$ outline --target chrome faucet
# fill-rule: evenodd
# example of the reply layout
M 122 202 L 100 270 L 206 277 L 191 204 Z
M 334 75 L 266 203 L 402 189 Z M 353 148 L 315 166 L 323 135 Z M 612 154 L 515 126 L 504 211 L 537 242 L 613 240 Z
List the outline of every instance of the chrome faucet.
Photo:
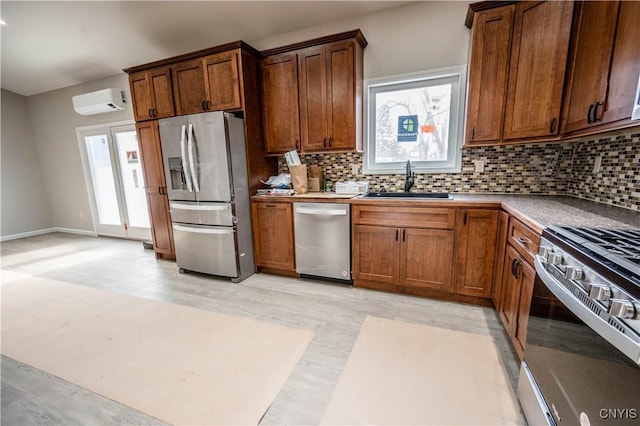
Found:
M 405 179 L 404 192 L 409 192 L 411 188 L 414 184 L 415 178 L 415 172 L 412 171 L 411 164 L 410 160 L 407 160 L 406 165 L 406 175 Z

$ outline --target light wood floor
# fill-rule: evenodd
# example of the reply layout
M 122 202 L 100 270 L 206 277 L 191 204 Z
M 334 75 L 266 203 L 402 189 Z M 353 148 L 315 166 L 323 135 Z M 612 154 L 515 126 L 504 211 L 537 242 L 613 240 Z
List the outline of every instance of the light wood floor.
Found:
M 259 273 L 236 285 L 226 280 L 197 274 L 179 274 L 175 263 L 156 259 L 151 250 L 144 250 L 141 242 L 55 233 L 1 243 L 1 268 L 10 270 L 133 295 L 145 298 L 170 302 L 232 315 L 247 317 L 277 324 L 314 330 L 316 335 L 291 376 L 262 420 L 262 424 L 316 424 L 320 421 L 364 320 L 367 315 L 425 324 L 493 336 L 512 385 L 515 390 L 519 363 L 495 311 L 488 308 L 386 293 L 315 281 L 293 279 Z M 53 424 L 59 425 L 82 424 L 104 425 L 111 424 L 163 424 L 158 420 L 16 361 L 2 357 L 2 425 Z M 456 365 L 448 365 L 444 359 L 442 369 L 455 369 Z

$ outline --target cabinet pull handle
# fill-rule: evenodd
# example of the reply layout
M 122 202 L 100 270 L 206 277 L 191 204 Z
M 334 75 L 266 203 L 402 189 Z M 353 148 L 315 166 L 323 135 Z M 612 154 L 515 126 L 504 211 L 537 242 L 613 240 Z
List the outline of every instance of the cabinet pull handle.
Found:
M 472 131 L 471 139 L 473 139 L 471 140 L 475 139 L 475 132 L 476 126 L 473 126 Z
M 555 131 L 556 118 L 554 116 L 551 120 L 550 124 L 549 133 L 554 133 Z
M 396 241 L 398 241 L 399 231 L 399 229 L 396 229 L 395 240 Z
M 520 278 L 519 269 L 521 265 L 521 263 L 518 259 L 514 259 L 512 262 L 511 271 L 512 269 L 512 275 L 517 279 L 519 279 Z
M 601 121 L 602 117 L 599 117 L 598 111 L 600 106 L 604 105 L 603 104 L 603 103 L 598 101 L 597 103 L 596 101 L 593 111 L 593 122 L 596 122 Z
M 326 137 L 324 137 L 323 140 L 323 147 L 326 147 Z
M 276 205 L 274 204 L 265 204 L 265 207 L 276 207 Z
M 587 116 L 587 123 L 589 124 L 593 122 L 592 118 L 592 114 L 595 104 L 591 104 L 588 109 Z
M 467 223 L 467 212 L 464 212 L 463 219 L 463 224 L 466 225 Z
M 158 187 L 158 193 L 161 195 L 163 195 L 163 189 L 162 187 Z
M 402 234 L 402 241 L 404 242 L 406 239 L 406 229 L 403 229 Z
M 296 139 L 295 144 L 295 148 L 298 150 L 300 150 L 300 143 L 298 139 Z
M 525 246 L 529 246 L 528 245 L 530 241 L 529 239 L 523 237 L 519 237 L 515 239 L 520 243 Z
M 201 104 L 202 110 L 205 111 L 206 111 L 206 102 L 204 99 Z
M 332 137 L 330 136 L 328 140 L 328 147 L 331 147 L 332 145 Z

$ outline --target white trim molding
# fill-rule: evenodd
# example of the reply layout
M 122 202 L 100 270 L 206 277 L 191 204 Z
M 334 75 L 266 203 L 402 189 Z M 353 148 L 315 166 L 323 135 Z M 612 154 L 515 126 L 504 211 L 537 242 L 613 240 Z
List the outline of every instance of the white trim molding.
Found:
M 56 227 L 52 227 L 54 228 L 49 228 L 21 233 L 13 234 L 4 236 L 0 236 L 0 242 L 8 241 L 18 239 L 51 233 L 55 232 L 59 232 L 82 235 L 87 236 L 92 236 L 96 237 L 98 236 L 97 232 L 84 230 Z

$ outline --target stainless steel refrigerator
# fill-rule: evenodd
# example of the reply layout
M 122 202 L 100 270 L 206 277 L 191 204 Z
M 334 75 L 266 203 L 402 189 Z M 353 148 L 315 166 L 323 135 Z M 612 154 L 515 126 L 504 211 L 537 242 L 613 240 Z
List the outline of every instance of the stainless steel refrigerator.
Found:
M 233 282 L 238 282 L 253 274 L 254 267 L 244 129 L 244 120 L 222 112 L 211 112 L 170 118 L 158 120 L 173 230 L 177 264 L 181 272 L 192 271 L 231 278 Z

